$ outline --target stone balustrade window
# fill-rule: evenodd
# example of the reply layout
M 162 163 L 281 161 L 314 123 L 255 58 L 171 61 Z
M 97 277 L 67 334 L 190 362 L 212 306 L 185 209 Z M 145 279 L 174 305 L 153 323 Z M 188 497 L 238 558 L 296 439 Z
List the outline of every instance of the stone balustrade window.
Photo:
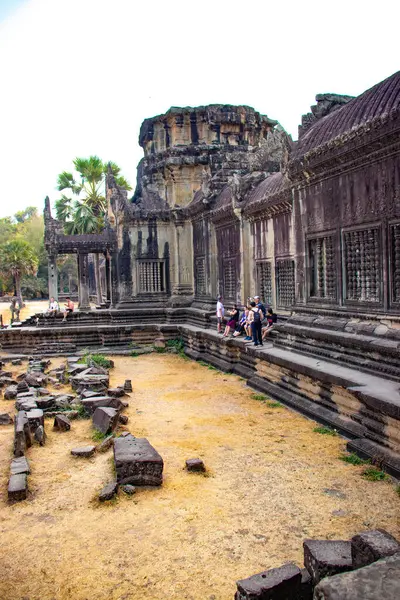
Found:
M 336 299 L 337 272 L 336 266 L 334 237 L 331 235 L 323 237 L 319 237 L 308 240 L 309 283 L 309 297 L 314 298 L 329 299 L 331 300 Z
M 269 305 L 273 305 L 272 288 L 272 276 L 271 261 L 261 261 L 257 263 L 257 290 L 261 298 L 265 304 Z
M 195 288 L 196 296 L 202 296 L 206 295 L 207 291 L 206 278 L 206 261 L 204 256 L 200 257 L 195 257 L 195 271 L 194 275 L 195 283 Z
M 294 261 L 290 259 L 285 260 L 277 260 L 275 270 L 276 283 L 277 301 L 277 306 L 283 308 L 290 308 L 294 304 L 295 298 L 295 270 Z
M 391 252 L 390 257 L 391 269 L 391 301 L 394 303 L 400 303 L 400 223 L 391 225 L 390 230 L 390 236 Z
M 344 268 L 345 274 L 344 281 L 345 285 L 344 294 L 344 300 L 354 301 L 371 302 L 378 303 L 381 299 L 381 254 L 380 231 L 378 227 L 374 227 L 366 229 L 343 232 L 343 248 Z
M 139 293 L 161 293 L 166 291 L 165 262 L 164 260 L 159 260 L 155 259 L 153 260 L 138 260 L 138 267 Z
M 223 261 L 223 294 L 225 299 L 228 300 L 236 301 L 237 280 L 236 261 L 236 257 L 234 258 L 225 258 Z

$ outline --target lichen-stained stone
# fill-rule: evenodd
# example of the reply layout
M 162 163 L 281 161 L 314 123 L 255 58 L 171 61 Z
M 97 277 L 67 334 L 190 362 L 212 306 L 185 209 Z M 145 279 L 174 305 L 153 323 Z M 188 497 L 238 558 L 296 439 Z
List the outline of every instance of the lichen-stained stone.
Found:
M 237 581 L 237 591 L 235 595 L 235 600 L 284 600 L 297 598 L 300 591 L 301 579 L 301 571 L 296 565 L 289 563 L 278 568 L 271 569 L 252 576 L 246 579 Z
M 136 438 L 130 434 L 125 436 L 114 439 L 114 459 L 118 484 L 146 485 L 157 486 L 162 484 L 163 459 L 146 438 Z
M 66 416 L 59 414 L 55 416 L 54 425 L 54 429 L 58 430 L 59 431 L 69 431 L 71 427 L 71 425 L 69 420 Z
M 391 535 L 387 532 L 381 529 L 366 531 L 354 536 L 351 540 L 351 548 L 353 563 L 353 568 L 358 568 L 363 567 L 385 557 L 390 556 L 396 553 L 400 553 L 400 543 Z
M 322 578 L 342 572 L 352 570 L 351 542 L 338 540 L 306 540 L 303 542 L 304 554 L 304 565 L 309 572 L 313 579 L 314 584 L 318 583 Z
M 28 488 L 27 483 L 27 476 L 25 472 L 20 474 L 15 474 L 10 476 L 8 487 L 8 497 L 9 501 L 17 501 L 26 500 Z
M 398 553 L 351 572 L 339 574 L 324 579 L 314 588 L 314 600 L 398 600 L 400 597 L 400 553 Z
M 107 434 L 113 431 L 117 425 L 119 413 L 116 409 L 109 407 L 97 407 L 93 415 L 93 426 L 103 434 Z

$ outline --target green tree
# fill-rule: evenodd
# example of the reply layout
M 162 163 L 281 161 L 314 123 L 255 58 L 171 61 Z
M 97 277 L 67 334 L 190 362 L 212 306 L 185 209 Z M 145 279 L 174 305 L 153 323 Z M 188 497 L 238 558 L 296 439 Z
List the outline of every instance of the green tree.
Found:
M 64 171 L 57 177 L 57 191 L 69 190 L 69 196 L 62 194 L 60 199 L 55 202 L 56 215 L 58 220 L 64 222 L 64 228 L 66 233 L 71 235 L 76 234 L 99 233 L 104 229 L 104 219 L 107 209 L 107 203 L 105 195 L 105 177 L 109 165 L 117 183 L 126 190 L 132 189 L 126 179 L 120 175 L 120 168 L 114 162 L 104 163 L 98 156 L 91 156 L 87 158 L 76 158 L 73 162 L 77 175 Z M 97 303 L 102 303 L 102 296 L 99 259 L 99 254 L 94 254 Z
M 27 208 L 14 214 L 14 217 L 18 224 L 19 223 L 23 223 L 28 220 L 32 217 L 34 216 L 38 216 L 37 213 L 37 208 L 34 206 L 28 206 Z
M 36 274 L 38 263 L 38 259 L 29 242 L 17 237 L 0 246 L 0 269 L 6 274 L 14 278 L 15 284 L 16 292 L 21 308 L 23 305 L 21 286 L 21 279 L 23 275 L 32 275 Z

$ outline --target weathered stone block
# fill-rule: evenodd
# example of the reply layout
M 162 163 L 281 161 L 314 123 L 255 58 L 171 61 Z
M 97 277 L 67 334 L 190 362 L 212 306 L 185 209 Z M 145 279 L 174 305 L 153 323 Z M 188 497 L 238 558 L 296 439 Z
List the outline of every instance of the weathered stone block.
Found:
M 22 457 L 15 458 L 11 461 L 10 470 L 11 475 L 24 474 L 22 473 L 29 474 L 30 474 L 30 469 L 29 464 L 25 456 L 20 456 Z
M 95 447 L 94 445 L 91 445 L 87 446 L 75 448 L 71 450 L 71 454 L 74 456 L 80 457 L 87 458 L 91 457 L 95 452 Z
M 97 451 L 100 452 L 105 452 L 112 447 L 113 443 L 113 435 L 110 435 L 104 439 L 97 447 Z
M 162 484 L 163 460 L 156 450 L 151 445 L 147 439 L 143 438 L 135 438 L 131 434 L 114 439 L 114 459 L 118 483 L 123 484 L 130 483 L 136 485 L 152 485 L 157 486 Z
M 120 409 L 120 401 L 116 398 L 109 396 L 100 396 L 98 395 L 93 397 L 87 398 L 83 398 L 81 401 L 82 406 L 84 406 L 85 410 L 88 414 L 94 414 L 95 410 L 100 407 L 111 407 L 116 409 Z
M 17 386 L 17 394 L 27 392 L 29 391 L 29 386 L 26 380 L 25 379 L 21 381 L 20 381 Z
M 303 542 L 304 552 L 304 565 L 312 577 L 314 584 L 318 583 L 322 578 L 353 569 L 352 568 L 351 544 L 349 541 L 317 540 L 306 540 Z
M 358 568 L 363 567 L 385 557 L 390 556 L 396 553 L 400 553 L 400 544 L 392 535 L 381 529 L 363 532 L 355 536 L 351 540 L 351 549 L 353 564 L 353 568 Z
M 125 380 L 123 388 L 125 392 L 129 393 L 133 391 L 132 386 L 131 380 L 127 379 L 129 380 Z
M 8 425 L 13 423 L 13 418 L 7 413 L 0 413 L 0 425 Z
M 26 500 L 28 488 L 27 483 L 27 476 L 25 473 L 10 475 L 8 487 L 8 497 L 9 501 L 17 501 Z
M 128 416 L 120 414 L 118 419 L 120 424 L 126 425 L 128 422 Z
M 43 409 L 41 410 L 55 407 L 55 397 L 50 395 L 51 396 L 47 396 L 35 399 L 38 408 Z
M 40 425 L 36 430 L 34 434 L 35 439 L 40 445 L 41 446 L 45 445 L 46 437 L 44 426 Z
M 193 458 L 195 459 L 190 459 L 186 460 L 186 467 L 188 471 L 195 472 L 205 472 L 205 467 L 204 463 L 201 459 L 197 458 Z
M 36 401 L 37 400 L 32 398 L 28 399 L 24 398 L 23 400 L 17 400 L 15 404 L 16 410 L 21 411 L 27 411 L 25 412 L 38 408 Z
M 110 500 L 117 494 L 118 488 L 118 484 L 116 481 L 106 485 L 102 490 L 99 495 L 99 501 L 102 502 Z
M 301 579 L 300 592 L 297 600 L 313 600 L 313 583 L 312 578 L 310 574 L 304 567 L 301 571 Z
M 134 495 L 136 492 L 136 487 L 130 484 L 125 484 L 127 485 L 123 485 L 121 489 L 122 489 L 125 494 L 130 495 Z
M 44 419 L 43 410 L 37 408 L 27 412 L 27 416 L 30 428 L 32 433 L 34 433 L 39 426 L 44 426 Z
M 117 397 L 121 397 L 125 395 L 126 395 L 124 390 L 123 387 L 118 387 L 114 388 L 109 388 L 107 392 L 109 396 Z
M 61 431 L 69 431 L 71 427 L 71 425 L 69 419 L 65 416 L 60 414 L 55 416 L 54 425 L 54 429 Z
M 25 454 L 26 448 L 28 448 L 32 445 L 32 441 L 31 432 L 26 412 L 24 411 L 19 411 L 15 419 L 14 442 L 14 456 L 17 457 L 23 456 Z
M 93 426 L 98 430 L 104 434 L 107 434 L 113 431 L 117 427 L 119 412 L 113 408 L 107 407 L 100 407 L 95 410 L 93 417 Z
M 235 600 L 287 600 L 297 598 L 300 591 L 301 579 L 301 571 L 296 565 L 289 563 L 278 568 L 271 569 L 252 576 L 246 579 L 237 582 L 237 591 L 235 595 Z
M 387 557 L 362 568 L 347 573 L 339 574 L 324 579 L 314 588 L 314 600 L 397 600 L 400 596 L 400 553 Z
M 15 399 L 17 396 L 17 386 L 15 385 L 9 385 L 4 391 L 4 399 L 7 400 Z

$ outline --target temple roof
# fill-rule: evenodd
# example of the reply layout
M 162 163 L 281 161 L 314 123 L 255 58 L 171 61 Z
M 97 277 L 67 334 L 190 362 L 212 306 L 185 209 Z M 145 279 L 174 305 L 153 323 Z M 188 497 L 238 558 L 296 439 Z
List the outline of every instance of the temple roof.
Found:
M 291 158 L 298 159 L 311 151 L 326 144 L 336 138 L 353 131 L 373 120 L 387 116 L 400 108 L 400 71 L 367 90 L 359 96 L 350 101 L 341 108 L 319 120 L 307 130 L 299 140 Z
M 246 199 L 246 206 L 266 198 L 271 197 L 283 190 L 287 185 L 287 181 L 281 172 L 277 172 L 272 174 L 267 177 L 252 190 L 248 195 Z

